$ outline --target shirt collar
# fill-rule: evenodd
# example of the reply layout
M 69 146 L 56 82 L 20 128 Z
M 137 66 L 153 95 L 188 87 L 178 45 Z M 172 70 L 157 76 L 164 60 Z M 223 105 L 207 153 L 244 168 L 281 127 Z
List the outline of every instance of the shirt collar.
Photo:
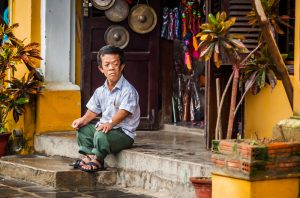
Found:
M 112 90 L 112 91 L 117 88 L 120 89 L 121 89 L 124 81 L 124 78 L 122 74 L 120 78 L 118 81 L 115 86 Z M 106 80 L 104 84 L 104 85 L 108 90 L 108 84 L 106 83 L 108 83 L 107 80 Z

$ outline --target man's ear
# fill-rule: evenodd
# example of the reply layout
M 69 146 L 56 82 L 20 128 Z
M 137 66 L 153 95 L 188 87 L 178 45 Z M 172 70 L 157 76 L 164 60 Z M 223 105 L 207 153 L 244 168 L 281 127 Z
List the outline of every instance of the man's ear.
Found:
M 99 69 L 101 73 L 104 73 L 103 68 L 100 66 L 98 66 L 98 70 Z
M 119 67 L 121 67 L 121 70 L 122 72 L 125 66 L 125 64 L 123 64 Z

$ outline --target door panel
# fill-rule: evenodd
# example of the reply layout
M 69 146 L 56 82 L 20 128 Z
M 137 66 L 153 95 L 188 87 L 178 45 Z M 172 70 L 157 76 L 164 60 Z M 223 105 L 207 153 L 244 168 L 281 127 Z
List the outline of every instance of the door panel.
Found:
M 157 24 L 156 27 L 153 31 L 147 34 L 137 34 L 130 29 L 128 25 L 127 19 L 119 23 L 113 23 L 106 19 L 104 12 L 92 7 L 88 7 L 88 16 L 83 16 L 81 37 L 82 45 L 82 77 L 81 81 L 83 114 L 86 110 L 85 106 L 95 89 L 104 83 L 105 77 L 98 71 L 96 58 L 98 50 L 105 45 L 104 36 L 106 29 L 112 25 L 120 25 L 124 27 L 128 30 L 130 36 L 130 40 L 126 48 L 124 49 L 126 61 L 126 65 L 124 71 L 125 78 L 137 89 L 140 98 L 141 118 L 139 129 L 158 129 L 158 115 L 159 78 L 159 29 Z M 155 1 L 149 1 L 149 5 L 153 7 L 157 14 L 158 19 L 159 2 Z M 135 5 L 137 1 L 133 1 L 131 7 Z

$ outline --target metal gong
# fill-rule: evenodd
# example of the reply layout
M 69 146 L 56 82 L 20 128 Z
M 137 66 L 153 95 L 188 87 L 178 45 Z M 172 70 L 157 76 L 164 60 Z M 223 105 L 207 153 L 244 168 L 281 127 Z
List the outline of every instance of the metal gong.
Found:
M 98 9 L 101 10 L 106 10 L 113 6 L 115 2 L 115 0 L 92 0 L 92 5 Z
M 130 38 L 129 33 L 123 26 L 117 25 L 112 25 L 106 30 L 104 35 L 104 39 L 106 43 L 106 44 L 111 45 L 118 47 L 122 49 L 126 47 L 128 45 Z
M 115 0 L 115 2 L 113 6 L 109 9 L 105 11 L 105 15 L 107 18 L 108 19 L 113 22 L 120 22 L 124 20 L 125 20 L 128 15 L 129 11 L 129 7 L 127 1 L 125 0 Z
M 128 17 L 128 23 L 131 29 L 137 33 L 143 34 L 147 33 L 151 31 L 155 28 L 157 21 L 157 16 L 153 8 L 148 5 L 144 4 L 139 4 L 135 6 L 131 9 L 131 10 Z

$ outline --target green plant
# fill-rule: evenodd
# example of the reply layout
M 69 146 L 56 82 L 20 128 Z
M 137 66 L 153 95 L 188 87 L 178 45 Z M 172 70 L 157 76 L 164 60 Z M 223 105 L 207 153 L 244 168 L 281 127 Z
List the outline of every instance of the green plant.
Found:
M 226 134 L 227 139 L 231 139 L 233 127 L 234 117 L 234 112 L 236 108 L 236 103 L 237 95 L 239 80 L 239 71 L 241 64 L 241 53 L 245 53 L 249 52 L 248 50 L 242 42 L 244 38 L 243 36 L 235 34 L 230 34 L 229 31 L 230 27 L 235 23 L 236 18 L 234 17 L 227 20 L 227 16 L 226 12 L 218 13 L 214 16 L 211 12 L 208 16 L 208 23 L 202 24 L 200 27 L 202 31 L 196 36 L 201 38 L 200 39 L 199 49 L 201 49 L 201 53 L 200 56 L 205 58 L 206 61 L 210 59 L 213 54 L 215 65 L 220 68 L 221 62 L 221 55 L 226 55 L 230 61 L 232 65 L 233 73 L 233 79 L 232 88 L 229 121 L 228 120 L 227 136 Z M 218 126 L 219 118 L 220 114 L 220 107 L 218 114 L 217 124 L 216 129 Z M 231 79 L 227 82 L 230 83 Z M 219 53 L 223 51 L 225 53 Z M 225 93 L 224 90 L 223 97 Z
M 19 122 L 19 118 L 25 111 L 25 105 L 29 103 L 34 99 L 34 95 L 38 94 L 41 90 L 43 86 L 43 78 L 35 68 L 35 63 L 34 59 L 42 59 L 39 55 L 39 43 L 30 43 L 26 45 L 20 40 L 14 36 L 13 31 L 19 24 L 14 24 L 10 26 L 4 25 L 6 24 L 1 24 L 0 27 L 0 133 L 6 132 L 6 120 L 9 113 L 12 112 L 13 118 L 15 122 Z M 20 78 L 16 78 L 15 74 L 18 69 L 26 66 L 29 72 Z
M 221 139 L 221 133 L 219 130 L 220 119 L 222 106 L 225 96 L 231 82 L 232 80 L 232 89 L 230 105 L 228 125 L 226 137 L 227 139 L 231 138 L 232 134 L 234 118 L 241 103 L 247 92 L 251 89 L 253 94 L 257 94 L 261 88 L 266 86 L 266 84 L 270 84 L 272 90 L 278 82 L 274 71 L 281 71 L 278 65 L 278 57 L 273 58 L 274 49 L 269 47 L 270 42 L 262 43 L 260 39 L 258 46 L 254 50 L 249 53 L 247 57 L 242 60 L 241 57 L 241 53 L 247 53 L 249 52 L 243 43 L 243 36 L 229 33 L 230 27 L 234 24 L 236 19 L 233 17 L 227 20 L 227 17 L 225 12 L 220 13 L 218 12 L 215 17 L 212 13 L 208 15 L 208 23 L 202 24 L 201 27 L 202 31 L 197 35 L 200 39 L 199 48 L 201 52 L 200 56 L 205 58 L 207 62 L 212 56 L 216 67 L 220 67 L 223 56 L 226 56 L 232 65 L 233 72 L 229 79 L 222 95 L 222 98 L 218 110 L 216 128 L 216 139 Z M 237 105 L 236 104 L 238 87 L 239 81 L 243 82 L 245 86 L 245 91 Z M 268 15 L 269 19 L 274 26 L 276 16 L 274 14 Z M 272 8 L 272 13 L 273 13 L 273 6 L 278 4 L 277 0 L 269 2 L 268 6 Z M 285 77 L 283 72 L 279 72 L 276 74 L 283 78 Z M 258 21 L 253 19 L 252 24 L 256 23 Z M 277 45 L 273 44 L 274 48 L 278 49 Z M 281 54 L 279 58 L 283 58 Z M 267 10 L 269 14 L 271 11 Z
M 276 76 L 273 70 L 274 66 L 274 64 L 270 56 L 267 45 L 264 45 L 261 49 L 260 51 L 256 51 L 249 59 L 243 68 L 241 68 L 241 72 L 243 75 L 241 79 L 245 84 L 246 92 L 250 89 L 255 96 L 260 90 L 260 89 L 266 86 L 266 84 L 269 84 L 272 91 L 275 87 L 277 82 L 277 80 Z
M 270 23 L 274 29 L 278 34 L 284 34 L 284 32 L 280 26 L 280 25 L 284 25 L 290 28 L 294 28 L 287 22 L 291 19 L 290 17 L 285 15 L 279 16 L 278 13 L 278 8 L 280 0 L 261 0 L 261 3 L 266 15 L 268 18 L 270 22 Z M 247 16 L 249 20 L 249 24 L 254 26 L 258 25 L 259 22 L 254 9 L 247 13 Z

